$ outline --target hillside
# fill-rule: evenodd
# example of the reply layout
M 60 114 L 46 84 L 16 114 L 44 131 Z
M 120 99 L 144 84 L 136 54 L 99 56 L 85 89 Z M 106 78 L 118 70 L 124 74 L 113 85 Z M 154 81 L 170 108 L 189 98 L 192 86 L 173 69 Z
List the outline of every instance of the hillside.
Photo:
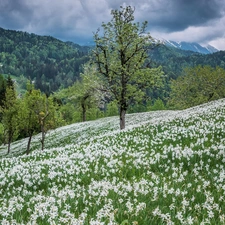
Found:
M 26 89 L 26 79 L 32 79 L 35 83 L 35 87 L 48 94 L 58 90 L 60 88 L 65 88 L 73 84 L 74 82 L 79 76 L 82 69 L 82 65 L 89 60 L 89 53 L 93 46 L 83 46 L 70 42 L 63 42 L 53 37 L 47 36 L 41 36 L 24 32 L 11 30 L 7 30 L 0 28 L 0 74 L 11 75 L 20 87 L 21 88 Z M 162 65 L 164 71 L 167 76 L 167 81 L 174 79 L 181 75 L 183 68 L 188 67 L 192 67 L 198 65 L 209 65 L 213 67 L 219 66 L 225 69 L 225 51 L 222 51 L 211 54 L 204 55 L 191 51 L 185 51 L 181 49 L 167 46 L 162 44 L 149 51 L 150 66 L 154 67 L 160 65 Z
M 186 51 L 179 49 L 163 45 L 159 45 L 159 46 L 155 48 L 151 51 L 150 50 L 149 55 L 152 59 L 153 63 L 151 63 L 155 66 L 162 65 L 164 71 L 167 75 L 168 79 L 172 78 L 175 79 L 179 76 L 181 75 L 183 69 L 187 67 L 194 67 L 200 65 L 208 65 L 215 68 L 217 66 L 221 67 L 221 68 L 225 69 L 225 51 L 219 51 L 212 54 L 206 54 L 208 55 L 201 54 L 191 51 Z
M 117 117 L 111 117 L 89 122 L 74 124 L 51 131 L 47 136 L 46 148 L 42 153 L 40 149 L 39 136 L 35 136 L 32 145 L 33 152 L 29 155 L 18 155 L 25 151 L 27 139 L 11 144 L 15 156 L 4 157 L 5 147 L 1 145 L 0 174 L 0 183 L 1 187 L 0 198 L 0 224 L 11 224 L 140 224 L 144 225 L 171 224 L 198 224 L 205 223 L 218 225 L 225 223 L 225 207 L 224 203 L 225 185 L 225 135 L 224 131 L 225 123 L 225 99 L 223 99 L 181 111 L 160 111 L 127 115 L 127 128 L 123 131 L 119 132 L 119 122 Z
M 88 60 L 89 47 L 84 47 L 67 42 L 63 42 L 51 36 L 41 36 L 24 32 L 11 30 L 7 30 L 0 28 L 0 73 L 13 75 L 18 78 L 17 81 L 22 85 L 26 86 L 26 80 L 23 84 L 24 77 L 35 81 L 36 88 L 40 89 L 47 93 L 57 90 L 61 87 L 66 87 L 70 85 L 78 78 L 81 71 L 81 65 Z

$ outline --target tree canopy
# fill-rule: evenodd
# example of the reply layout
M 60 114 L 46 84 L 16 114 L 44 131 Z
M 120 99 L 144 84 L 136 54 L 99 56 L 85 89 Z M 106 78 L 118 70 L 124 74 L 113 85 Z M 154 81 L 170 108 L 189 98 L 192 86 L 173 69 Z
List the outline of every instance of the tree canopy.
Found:
M 186 108 L 204 103 L 221 98 L 225 98 L 225 70 L 219 67 L 213 68 L 209 66 L 199 66 L 192 68 L 186 68 L 183 72 L 182 76 L 179 77 L 171 82 L 171 91 L 169 103 L 172 107 L 181 109 Z
M 76 107 L 79 112 L 81 112 L 81 119 L 82 121 L 86 121 L 86 114 L 89 109 L 91 109 L 96 108 L 96 109 L 101 107 L 101 103 L 103 103 L 105 94 L 104 95 L 101 91 L 103 86 L 103 83 L 100 78 L 96 76 L 97 71 L 95 65 L 91 64 L 89 62 L 83 65 L 83 71 L 80 75 L 80 77 L 74 84 L 67 88 L 62 90 L 55 94 L 58 98 L 65 99 L 69 102 L 73 103 Z

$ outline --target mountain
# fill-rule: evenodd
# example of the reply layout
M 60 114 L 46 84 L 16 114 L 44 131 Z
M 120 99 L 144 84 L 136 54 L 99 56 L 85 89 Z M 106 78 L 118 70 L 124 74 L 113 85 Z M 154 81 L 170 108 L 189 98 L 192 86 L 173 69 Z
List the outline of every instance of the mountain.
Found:
M 35 87 L 43 91 L 48 94 L 57 90 L 60 88 L 67 87 L 72 84 L 78 78 L 82 68 L 81 65 L 89 60 L 88 53 L 90 48 L 67 42 L 62 41 L 50 36 L 42 36 L 31 33 L 32 34 L 26 32 L 11 30 L 0 28 L 0 74 L 8 74 L 17 78 L 18 83 L 26 87 L 26 78 L 28 78 L 35 82 Z
M 191 51 L 203 54 L 211 54 L 216 52 L 219 51 L 219 50 L 210 45 L 205 46 L 205 47 L 199 44 L 200 43 L 192 42 L 185 42 L 183 41 L 179 42 L 168 40 L 162 40 L 161 42 L 167 46 L 173 47 L 179 49 Z
M 26 80 L 27 78 L 35 82 L 35 87 L 48 94 L 56 91 L 60 88 L 64 88 L 70 86 L 78 79 L 80 74 L 82 71 L 82 65 L 89 60 L 89 52 L 93 46 L 83 46 L 70 42 L 64 42 L 50 36 L 42 36 L 25 32 L 12 30 L 7 30 L 0 27 L 0 74 L 13 76 L 19 87 L 26 88 Z M 219 66 L 225 69 L 225 51 L 219 51 L 215 50 L 212 46 L 208 46 L 205 51 L 216 51 L 214 54 L 198 53 L 196 49 L 203 51 L 203 47 L 197 44 L 192 44 L 192 51 L 188 50 L 187 45 L 190 49 L 191 44 L 186 44 L 186 50 L 183 50 L 185 45 L 177 42 L 167 41 L 164 40 L 164 44 L 158 45 L 149 51 L 149 59 L 153 67 L 161 65 L 168 79 L 172 78 L 175 79 L 179 76 L 185 67 L 192 67 L 198 65 L 202 65 Z M 196 51 L 193 51 L 194 47 Z
M 161 65 L 162 66 L 164 71 L 167 75 L 168 81 L 170 78 L 175 79 L 182 74 L 183 69 L 189 67 L 194 67 L 200 65 L 208 65 L 215 68 L 217 66 L 221 67 L 221 68 L 225 69 L 225 51 L 218 51 L 214 53 L 210 54 L 204 54 L 188 50 L 182 50 L 182 49 L 166 45 L 167 44 L 161 44 L 149 51 L 149 56 L 152 60 L 153 62 L 151 66 L 157 66 Z

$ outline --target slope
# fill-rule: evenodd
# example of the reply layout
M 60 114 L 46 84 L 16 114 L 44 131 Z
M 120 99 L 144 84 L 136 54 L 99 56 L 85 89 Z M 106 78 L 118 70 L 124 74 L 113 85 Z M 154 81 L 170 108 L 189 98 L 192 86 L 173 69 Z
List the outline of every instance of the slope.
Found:
M 127 129 L 119 133 L 118 120 L 117 116 L 90 122 L 75 124 L 57 129 L 49 133 L 45 150 L 41 152 L 38 142 L 39 136 L 35 137 L 32 154 L 16 156 L 18 152 L 24 151 L 26 140 L 14 143 L 14 156 L 2 157 L 0 161 L 0 183 L 1 187 L 0 198 L 0 223 L 11 224 L 140 224 L 199 224 L 203 223 L 216 224 L 225 224 L 225 207 L 224 203 L 225 185 L 225 135 L 224 131 L 225 119 L 225 99 L 223 99 L 181 111 L 162 111 L 127 115 Z

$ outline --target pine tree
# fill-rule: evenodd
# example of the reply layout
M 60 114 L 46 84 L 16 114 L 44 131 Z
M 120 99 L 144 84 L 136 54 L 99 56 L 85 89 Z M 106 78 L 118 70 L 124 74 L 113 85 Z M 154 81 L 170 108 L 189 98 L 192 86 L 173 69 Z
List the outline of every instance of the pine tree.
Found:
M 11 143 L 17 136 L 18 135 L 20 119 L 18 114 L 19 110 L 19 101 L 16 97 L 16 92 L 15 94 L 14 88 L 8 87 L 6 89 L 5 100 L 3 103 L 3 105 L 0 110 L 2 114 L 2 122 L 4 129 L 4 138 L 8 145 L 8 154 L 10 153 L 10 149 Z

